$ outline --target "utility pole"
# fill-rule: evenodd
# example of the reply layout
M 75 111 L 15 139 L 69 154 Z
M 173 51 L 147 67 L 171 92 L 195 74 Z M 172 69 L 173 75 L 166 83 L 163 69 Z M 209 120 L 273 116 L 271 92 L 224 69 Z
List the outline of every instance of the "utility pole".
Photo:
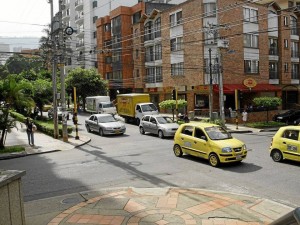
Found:
M 65 70 L 64 66 L 65 52 L 64 40 L 64 36 L 63 32 L 64 32 L 62 20 L 62 0 L 59 0 L 59 28 L 60 26 L 59 37 L 60 55 L 60 71 L 61 91 L 61 96 L 62 116 L 62 132 L 63 140 L 64 142 L 68 142 L 67 123 L 66 100 L 65 102 Z
M 210 120 L 212 120 L 213 110 L 213 85 L 212 70 L 211 53 L 211 48 L 209 48 L 209 72 L 210 78 L 209 95 L 209 112 Z
M 54 12 L 53 8 L 54 8 L 53 4 L 53 0 L 49 0 L 49 2 L 51 5 L 51 32 L 50 37 L 51 35 L 52 53 L 52 77 L 53 97 L 53 114 L 54 134 L 54 138 L 57 139 L 58 139 L 58 125 L 57 106 L 57 88 L 56 79 L 57 73 L 56 75 L 57 67 L 56 50 L 56 40 L 55 35 L 56 31 L 54 25 L 57 21 L 56 22 L 56 18 L 54 18 Z
M 225 124 L 224 106 L 224 101 L 223 84 L 223 79 L 221 63 L 222 61 L 222 57 L 220 47 L 218 47 L 218 55 L 216 59 L 217 61 L 217 68 L 219 84 L 219 105 L 220 115 L 220 119 L 223 125 Z

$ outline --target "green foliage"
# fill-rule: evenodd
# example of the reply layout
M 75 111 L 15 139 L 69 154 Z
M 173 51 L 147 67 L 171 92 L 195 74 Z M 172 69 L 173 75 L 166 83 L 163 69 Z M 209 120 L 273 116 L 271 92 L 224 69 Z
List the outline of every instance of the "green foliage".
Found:
M 37 80 L 33 82 L 32 87 L 33 85 L 33 100 L 34 100 L 37 107 L 38 107 L 41 113 L 43 110 L 43 106 L 50 103 L 52 99 L 52 82 L 50 81 L 45 80 L 41 79 L 37 79 Z
M 176 100 L 166 100 L 164 101 L 163 101 L 159 103 L 159 107 L 162 109 L 172 109 L 172 110 L 176 109 Z M 181 99 L 177 100 L 177 102 L 178 108 L 182 108 L 186 106 L 187 106 L 187 101 L 182 99 Z
M 255 105 L 259 106 L 272 107 L 276 107 L 282 104 L 282 99 L 281 99 L 277 97 L 256 97 L 258 98 L 254 98 L 253 101 Z
M 247 123 L 248 128 L 249 127 L 256 128 L 260 128 L 275 127 L 279 127 L 287 125 L 284 123 L 272 121 L 269 122 L 259 122 Z
M 2 149 L 0 146 L 0 154 L 9 153 L 21 152 L 25 151 L 25 147 L 21 146 L 10 146 L 6 147 L 2 147 Z
M 102 79 L 95 69 L 87 69 L 77 68 L 75 69 L 70 71 L 66 79 L 66 90 L 69 95 L 73 95 L 73 88 L 76 87 L 77 96 L 80 96 L 83 102 L 83 106 L 85 107 L 85 98 L 89 96 L 106 95 L 107 95 L 108 89 L 108 83 L 107 81 Z

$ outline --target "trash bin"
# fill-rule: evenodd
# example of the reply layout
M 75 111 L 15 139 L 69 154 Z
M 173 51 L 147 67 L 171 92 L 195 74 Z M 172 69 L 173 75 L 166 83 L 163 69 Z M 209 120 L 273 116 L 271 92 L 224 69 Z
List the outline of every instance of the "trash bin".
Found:
M 213 120 L 218 119 L 218 112 L 212 112 L 212 118 Z
M 230 116 L 231 118 L 235 118 L 237 114 L 237 112 L 235 111 L 231 111 Z

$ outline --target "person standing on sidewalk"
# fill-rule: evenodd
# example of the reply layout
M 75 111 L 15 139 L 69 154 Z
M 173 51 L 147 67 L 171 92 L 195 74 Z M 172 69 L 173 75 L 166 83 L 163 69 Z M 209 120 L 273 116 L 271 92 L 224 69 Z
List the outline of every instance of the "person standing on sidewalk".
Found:
M 243 113 L 242 111 L 242 117 L 243 123 L 245 126 L 246 121 L 247 123 L 247 118 L 248 114 L 246 110 L 244 109 Z
M 26 130 L 28 138 L 29 145 L 35 146 L 34 145 L 34 129 L 35 125 L 33 123 L 30 119 L 29 116 L 26 120 L 25 125 L 26 123 Z

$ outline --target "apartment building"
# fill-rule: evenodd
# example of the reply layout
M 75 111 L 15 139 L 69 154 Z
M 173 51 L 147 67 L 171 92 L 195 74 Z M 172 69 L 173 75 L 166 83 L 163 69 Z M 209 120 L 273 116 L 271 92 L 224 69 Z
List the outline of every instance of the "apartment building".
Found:
M 63 23 L 65 27 L 71 27 L 75 32 L 73 35 L 69 36 L 66 42 L 67 51 L 66 70 L 78 67 L 87 68 L 95 68 L 97 65 L 97 60 L 96 47 L 97 43 L 96 40 L 97 36 L 96 31 L 96 20 L 99 18 L 109 14 L 110 11 L 122 5 L 127 6 L 132 6 L 137 3 L 138 0 L 128 0 L 124 1 L 120 0 L 75 0 L 63 0 L 62 16 Z
M 131 71 L 132 76 L 119 76 L 119 91 L 126 92 L 132 91 L 149 93 L 153 102 L 157 104 L 162 100 L 171 99 L 172 90 L 176 89 L 178 93 L 178 98 L 187 100 L 188 105 L 185 111 L 191 111 L 195 109 L 208 109 L 210 100 L 214 111 L 219 111 L 220 81 L 223 83 L 224 103 L 225 108 L 244 108 L 252 104 L 253 98 L 261 96 L 277 96 L 283 98 L 283 109 L 299 103 L 299 44 L 298 23 L 299 13 L 296 1 L 292 1 L 287 4 L 283 3 L 257 1 L 250 2 L 230 0 L 223 1 L 211 0 L 189 0 L 177 5 L 162 9 L 154 8 L 144 14 L 138 22 L 131 25 L 130 48 L 123 46 L 114 46 L 127 53 L 120 56 L 130 55 L 133 64 L 125 70 L 120 69 L 120 73 Z M 102 59 L 98 63 L 100 73 L 105 74 L 101 68 Z M 100 50 L 103 46 L 100 40 L 97 44 Z M 109 80 L 116 80 L 116 76 L 111 77 L 105 77 Z M 100 35 L 103 26 L 99 26 L 98 35 Z M 238 106 L 235 97 L 239 97 Z M 111 24 L 109 18 L 105 21 Z M 132 17 L 137 11 L 132 12 Z M 236 96 L 237 90 L 240 96 Z M 126 51 L 130 49 L 131 53 Z

